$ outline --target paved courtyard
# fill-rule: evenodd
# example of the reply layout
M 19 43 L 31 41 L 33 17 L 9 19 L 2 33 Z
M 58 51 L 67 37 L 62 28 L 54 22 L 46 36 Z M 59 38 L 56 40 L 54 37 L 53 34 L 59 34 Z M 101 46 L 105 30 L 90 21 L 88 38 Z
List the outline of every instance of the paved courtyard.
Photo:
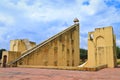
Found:
M 86 71 L 77 71 L 63 70 L 47 69 L 43 69 L 27 68 L 0 68 L 0 80 L 120 80 L 120 68 L 109 68 L 103 69 L 99 71 L 94 72 Z

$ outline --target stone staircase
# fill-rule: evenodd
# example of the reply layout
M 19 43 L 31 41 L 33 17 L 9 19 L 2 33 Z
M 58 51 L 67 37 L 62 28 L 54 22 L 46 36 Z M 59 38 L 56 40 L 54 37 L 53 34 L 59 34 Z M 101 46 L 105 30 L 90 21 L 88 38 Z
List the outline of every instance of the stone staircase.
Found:
M 17 63 L 17 61 L 21 60 L 23 58 L 31 53 L 44 45 L 57 37 L 61 35 L 65 32 L 75 27 L 76 26 L 80 25 L 79 24 L 76 24 L 72 25 L 72 26 L 57 34 L 52 37 L 37 45 L 31 48 L 30 45 L 30 43 L 28 43 L 28 40 L 24 40 L 24 41 L 26 45 L 28 50 L 24 51 L 20 57 L 19 57 L 15 60 L 9 63 L 8 62 L 8 66 L 11 66 Z

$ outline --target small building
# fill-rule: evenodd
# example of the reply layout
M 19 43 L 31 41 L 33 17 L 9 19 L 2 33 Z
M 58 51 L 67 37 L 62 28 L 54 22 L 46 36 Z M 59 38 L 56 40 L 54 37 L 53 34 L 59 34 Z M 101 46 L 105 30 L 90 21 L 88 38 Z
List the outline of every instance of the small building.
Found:
M 115 35 L 113 31 L 113 28 L 110 26 L 107 27 L 99 28 L 94 29 L 96 30 L 92 32 L 89 32 L 88 35 L 88 61 L 85 63 L 83 67 L 96 67 L 100 66 L 107 65 L 107 67 L 111 67 L 112 68 L 116 66 L 117 65 L 116 60 L 117 59 L 116 56 L 116 39 Z
M 23 52 L 28 50 L 35 46 L 37 44 L 34 42 L 32 42 L 27 39 L 17 39 L 15 40 L 11 40 L 10 43 L 10 51 L 3 51 L 2 56 L 1 62 L 1 66 L 6 67 L 8 63 L 11 63 L 9 62 L 13 61 L 22 55 Z

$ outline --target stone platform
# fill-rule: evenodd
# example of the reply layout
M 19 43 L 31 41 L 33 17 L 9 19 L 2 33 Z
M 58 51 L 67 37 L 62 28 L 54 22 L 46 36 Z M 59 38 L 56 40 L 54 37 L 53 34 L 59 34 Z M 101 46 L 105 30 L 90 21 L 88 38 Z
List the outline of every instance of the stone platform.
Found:
M 0 68 L 0 80 L 120 80 L 120 68 L 107 68 L 97 71 L 80 71 L 68 70 L 64 70 L 48 69 L 44 69 L 28 68 Z

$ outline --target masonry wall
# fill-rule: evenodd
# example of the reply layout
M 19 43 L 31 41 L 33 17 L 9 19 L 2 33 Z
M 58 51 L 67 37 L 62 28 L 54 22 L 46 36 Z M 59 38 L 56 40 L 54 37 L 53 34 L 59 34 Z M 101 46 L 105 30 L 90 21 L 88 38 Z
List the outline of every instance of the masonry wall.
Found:
M 26 50 L 28 50 L 26 43 L 25 45 L 25 40 L 27 40 L 27 44 L 30 44 L 28 46 L 32 47 L 31 48 L 35 46 L 37 44 L 35 42 L 31 42 L 26 39 L 18 39 L 14 40 L 11 40 L 10 43 L 10 51 L 14 51 L 21 52 L 21 53 L 25 51 Z
M 94 32 L 89 32 L 88 37 L 88 61 L 86 65 L 86 67 L 94 67 L 103 65 L 107 65 L 109 67 L 115 67 L 116 65 L 116 41 L 115 36 L 113 30 L 114 29 L 110 26 L 111 27 L 97 28 L 96 28 Z
M 2 59 L 1 62 L 2 62 L 1 66 L 3 66 L 4 60 L 5 55 L 6 56 L 6 60 L 5 65 L 8 66 L 6 65 L 13 61 L 19 57 L 20 57 L 21 53 L 20 52 L 12 51 L 3 51 L 2 55 Z
M 80 25 L 77 24 L 73 25 L 71 29 L 67 30 L 64 31 L 58 34 L 59 36 L 56 37 L 56 36 L 51 37 L 54 38 L 48 42 L 40 47 L 31 52 L 26 56 L 17 61 L 17 65 L 30 65 L 34 66 L 32 65 L 47 66 L 78 66 L 80 61 L 79 46 L 79 26 Z

